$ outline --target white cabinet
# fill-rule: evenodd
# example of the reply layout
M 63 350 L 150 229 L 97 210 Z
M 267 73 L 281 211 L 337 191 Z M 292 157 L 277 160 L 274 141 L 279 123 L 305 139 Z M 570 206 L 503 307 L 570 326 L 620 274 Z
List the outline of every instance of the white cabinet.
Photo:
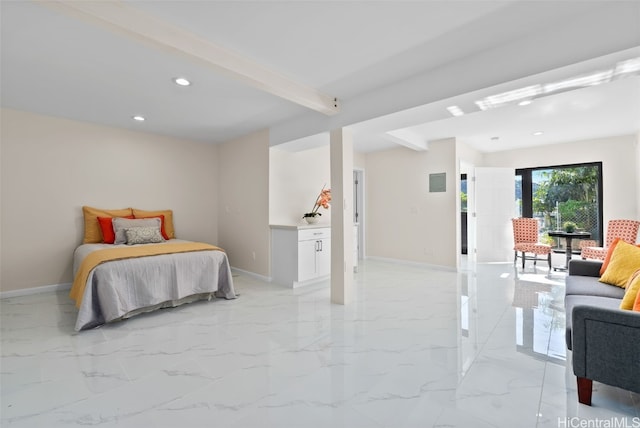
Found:
M 330 253 L 331 241 L 331 231 L 329 227 L 299 226 L 272 226 L 272 277 L 274 282 L 286 284 L 295 287 L 323 280 L 329 277 L 331 268 L 331 257 Z
M 297 246 L 298 275 L 296 279 L 298 282 L 307 281 L 316 277 L 317 261 L 318 241 L 306 240 L 302 241 L 298 241 Z
M 330 228 L 320 228 L 308 230 L 298 230 L 298 281 L 306 281 L 330 275 L 331 262 L 330 251 Z

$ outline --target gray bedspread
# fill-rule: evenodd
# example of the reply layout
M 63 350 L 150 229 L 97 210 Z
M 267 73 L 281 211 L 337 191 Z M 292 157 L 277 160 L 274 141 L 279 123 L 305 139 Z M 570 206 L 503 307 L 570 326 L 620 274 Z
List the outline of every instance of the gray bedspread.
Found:
M 220 251 L 197 251 L 191 252 L 158 255 L 105 262 L 99 265 L 90 272 L 79 311 L 75 327 L 77 331 L 91 328 L 140 313 L 163 307 L 175 306 L 200 299 L 209 299 L 213 296 L 232 300 L 236 297 L 230 268 L 226 254 Z M 83 244 L 77 248 L 74 254 L 74 274 L 84 258 L 93 251 L 121 246 L 104 244 Z M 173 239 L 167 242 L 175 243 L 187 241 Z

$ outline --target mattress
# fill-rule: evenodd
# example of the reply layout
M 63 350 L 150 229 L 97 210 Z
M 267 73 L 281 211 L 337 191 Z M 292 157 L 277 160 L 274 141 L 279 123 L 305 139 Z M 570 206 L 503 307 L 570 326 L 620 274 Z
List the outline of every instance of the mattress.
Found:
M 122 259 L 104 262 L 98 265 L 89 272 L 80 304 L 75 327 L 77 331 L 96 327 L 106 323 L 121 320 L 145 312 L 160 308 L 174 306 L 202 299 L 220 298 L 231 299 L 236 298 L 229 263 L 225 252 L 212 250 L 174 253 Z M 83 260 L 91 253 L 100 250 L 129 246 L 106 244 L 83 244 L 74 251 L 74 275 L 78 272 Z M 190 241 L 172 239 L 166 243 L 185 243 Z M 142 244 L 145 245 L 167 245 L 166 244 Z

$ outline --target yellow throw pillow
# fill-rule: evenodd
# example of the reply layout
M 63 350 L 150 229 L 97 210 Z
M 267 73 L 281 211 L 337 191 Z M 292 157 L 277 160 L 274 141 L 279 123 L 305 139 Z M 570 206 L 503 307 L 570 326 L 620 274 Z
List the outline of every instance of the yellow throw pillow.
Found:
M 164 216 L 164 223 L 165 231 L 167 235 L 168 239 L 175 239 L 175 232 L 173 222 L 173 214 L 172 210 L 163 210 L 149 211 L 133 208 L 132 211 L 135 218 L 145 218 L 162 215 Z
M 102 232 L 97 217 L 124 217 L 133 215 L 131 208 L 111 210 L 100 209 L 87 206 L 82 207 L 84 219 L 84 234 L 83 243 L 99 243 L 103 242 Z
M 618 286 L 624 288 L 628 280 L 634 272 L 640 268 L 640 249 L 634 245 L 627 243 L 623 241 L 619 241 L 612 254 L 610 262 L 600 280 L 600 282 Z
M 638 293 L 640 289 L 640 270 L 636 270 L 631 276 L 626 284 L 626 291 L 624 296 L 620 305 L 620 309 L 633 310 L 634 304 L 636 300 Z

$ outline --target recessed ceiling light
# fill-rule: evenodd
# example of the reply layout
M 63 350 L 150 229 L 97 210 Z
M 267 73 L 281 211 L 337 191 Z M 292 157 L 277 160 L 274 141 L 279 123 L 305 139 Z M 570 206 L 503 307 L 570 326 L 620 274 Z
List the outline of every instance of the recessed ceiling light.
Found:
M 615 79 L 640 73 L 640 56 L 619 62 L 609 69 L 596 71 L 588 74 L 573 76 L 560 81 L 541 84 L 536 84 L 501 93 L 488 96 L 475 102 L 479 109 L 484 111 L 493 108 L 499 107 L 513 102 L 522 105 L 528 104 L 527 100 L 532 100 L 538 97 L 549 95 L 563 91 L 572 90 L 593 86 L 609 82 Z
M 190 86 L 191 84 L 191 82 L 185 78 L 181 77 L 179 77 L 173 79 L 174 83 L 180 86 Z
M 132 116 L 132 119 L 136 121 L 143 122 L 141 121 L 145 121 L 145 117 L 138 115 L 134 115 L 136 116 Z
M 620 62 L 616 64 L 615 74 L 617 75 L 636 72 L 640 71 L 640 57 L 639 57 Z
M 517 104 L 520 106 L 525 106 L 531 104 L 533 101 L 530 99 L 525 100 L 521 101 Z
M 543 135 L 543 132 L 541 131 L 537 131 L 535 132 L 531 135 L 538 136 Z
M 447 107 L 447 110 L 454 116 L 460 116 L 464 115 L 464 113 L 460 107 L 453 105 L 455 106 L 451 106 Z
M 488 96 L 481 100 L 475 102 L 481 110 L 485 110 L 502 106 L 502 105 L 527 99 L 540 95 L 542 92 L 542 86 L 538 84 L 529 86 L 509 91 L 494 95 Z
M 574 77 L 557 82 L 546 84 L 544 86 L 545 93 L 555 92 L 561 90 L 579 88 L 589 86 L 593 86 L 609 82 L 613 76 L 613 69 L 611 69 Z

